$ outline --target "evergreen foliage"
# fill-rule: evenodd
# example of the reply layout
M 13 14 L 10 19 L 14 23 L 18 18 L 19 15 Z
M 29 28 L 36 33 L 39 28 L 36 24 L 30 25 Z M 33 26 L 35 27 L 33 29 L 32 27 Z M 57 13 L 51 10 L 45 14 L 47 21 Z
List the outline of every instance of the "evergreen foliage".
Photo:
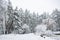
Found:
M 6 13 L 4 14 L 5 16 L 4 18 L 5 18 L 5 22 L 4 22 L 5 26 L 2 25 L 2 26 L 0 27 L 0 30 L 2 30 L 2 32 L 0 32 L 0 35 L 1 33 L 4 33 L 4 31 L 5 31 L 5 34 L 16 33 L 16 34 L 24 34 L 24 33 L 30 33 L 36 31 L 34 30 L 37 25 L 39 25 L 43 23 L 44 24 L 45 23 L 47 25 L 48 23 L 49 25 L 48 25 L 49 27 L 48 27 L 49 30 L 53 30 L 56 29 L 55 31 L 60 30 L 60 11 L 58 11 L 58 9 L 54 10 L 53 13 L 50 15 L 48 13 L 44 12 L 43 14 L 39 15 L 39 13 L 35 13 L 34 11 L 33 13 L 30 13 L 30 11 L 26 9 L 25 11 L 22 8 L 18 9 L 18 7 L 15 8 L 14 10 L 11 3 L 10 0 L 8 0 L 8 2 L 6 6 L 7 7 L 7 10 L 5 10 L 5 12 L 4 11 L 3 9 L 5 9 L 5 7 L 1 7 L 1 6 L 5 6 L 5 5 L 1 4 L 2 3 L 2 0 L 0 0 L 0 5 L 2 5 L 0 6 L 0 9 L 2 8 L 2 10 L 0 10 L 0 15 L 3 15 L 2 13 Z M 0 18 L 1 23 L 3 23 L 4 20 L 2 17 Z M 3 31 L 3 27 L 5 30 Z M 22 27 L 26 26 L 25 28 Z M 44 23 L 43 20 L 45 20 Z M 50 19 L 52 19 L 51 21 Z M 48 20 L 50 20 L 50 21 L 48 21 Z M 54 28 L 52 29 L 52 27 Z M 51 22 L 49 23 L 49 22 Z M 50 24 L 50 23 L 52 23 Z M 51 26 L 53 26 L 51 27 Z M 3 1 L 4 2 L 4 1 Z M 48 18 L 49 18 L 49 19 Z M 46 20 L 45 19 L 46 19 Z M 48 20 L 47 20 L 48 19 Z M 53 21 L 53 22 L 52 21 Z M 47 24 L 46 23 L 47 23 Z M 42 26 L 43 27 L 43 26 Z M 50 29 L 49 29 L 50 28 Z

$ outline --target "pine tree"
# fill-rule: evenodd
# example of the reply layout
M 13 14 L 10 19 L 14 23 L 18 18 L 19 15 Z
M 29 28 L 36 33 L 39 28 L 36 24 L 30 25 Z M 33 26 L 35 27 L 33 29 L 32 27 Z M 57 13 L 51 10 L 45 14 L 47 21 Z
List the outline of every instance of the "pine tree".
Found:
M 19 17 L 18 13 L 19 14 L 17 7 L 16 8 L 14 11 L 13 16 L 13 25 L 14 29 L 12 33 L 18 33 L 19 34 L 22 30 L 21 23 L 21 19 L 20 21 Z
M 20 25 L 21 23 L 20 27 L 21 26 L 24 24 L 25 16 L 24 12 L 22 8 L 20 8 L 19 11 L 18 15 L 19 14 Z
M 11 32 L 13 29 L 13 10 L 12 5 L 10 1 L 11 0 L 8 0 L 8 3 L 6 15 L 6 32 L 7 34 Z

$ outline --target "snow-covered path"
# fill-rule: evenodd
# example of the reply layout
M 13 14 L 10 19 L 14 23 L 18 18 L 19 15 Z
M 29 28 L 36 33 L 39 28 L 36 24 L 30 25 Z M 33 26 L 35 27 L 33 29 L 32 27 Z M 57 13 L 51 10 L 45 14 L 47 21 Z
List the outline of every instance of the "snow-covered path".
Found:
M 0 40 L 56 40 L 49 37 L 44 38 L 33 34 L 34 33 L 29 33 L 31 34 L 24 34 L 18 35 L 20 34 L 14 34 L 2 35 L 0 36 Z

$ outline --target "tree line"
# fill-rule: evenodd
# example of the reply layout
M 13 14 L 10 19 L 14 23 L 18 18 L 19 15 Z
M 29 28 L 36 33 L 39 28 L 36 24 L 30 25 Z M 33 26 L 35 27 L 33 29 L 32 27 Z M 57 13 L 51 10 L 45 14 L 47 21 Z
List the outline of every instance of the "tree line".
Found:
M 41 23 L 47 24 L 48 25 L 47 30 L 52 30 L 52 31 L 60 31 L 60 11 L 58 9 L 56 9 L 49 15 L 50 14 L 45 12 L 43 14 L 39 15 L 39 13 L 36 13 L 34 12 L 32 13 L 29 10 L 26 9 L 25 11 L 22 8 L 18 9 L 18 7 L 15 8 L 14 10 L 10 1 L 10 0 L 8 0 L 7 6 L 5 3 L 6 7 L 5 8 L 4 7 L 1 7 L 1 6 L 5 6 L 0 2 L 0 5 L 1 5 L 0 8 L 1 10 L 0 10 L 0 15 L 3 15 L 0 19 L 1 22 L 1 24 L 0 24 L 1 26 L 0 26 L 0 34 L 10 34 L 10 33 L 16 33 L 17 34 L 33 33 L 36 26 L 41 24 Z M 6 10 L 3 10 L 1 9 L 2 8 Z M 2 14 L 2 13 L 4 13 Z M 2 1 L 2 0 L 1 0 Z M 4 1 L 3 2 L 4 2 Z M 6 9 L 5 8 L 6 8 Z M 4 14 L 4 15 L 3 14 Z M 4 17 L 3 16 L 4 16 Z M 3 17 L 3 18 L 2 18 Z

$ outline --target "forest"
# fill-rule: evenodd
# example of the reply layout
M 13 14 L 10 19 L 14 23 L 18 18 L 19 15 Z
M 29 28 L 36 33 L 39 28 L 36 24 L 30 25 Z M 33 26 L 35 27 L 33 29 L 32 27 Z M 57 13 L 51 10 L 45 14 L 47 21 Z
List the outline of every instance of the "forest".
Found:
M 19 10 L 17 6 L 14 10 L 12 4 L 10 0 L 7 1 L 9 2 L 7 2 L 4 0 L 0 0 L 0 34 L 20 34 L 33 33 L 36 31 L 35 29 L 37 26 L 38 25 L 44 24 L 47 25 L 47 29 L 46 30 L 56 31 L 60 31 L 60 12 L 56 7 L 55 11 L 53 8 L 53 12 L 50 14 L 46 12 L 43 12 L 40 16 L 39 14 L 41 13 L 36 12 L 38 13 L 32 12 L 34 13 L 29 12 L 31 11 L 27 9 L 25 10 L 24 11 L 21 7 Z M 42 25 L 42 27 L 43 27 L 43 26 Z M 39 28 L 39 27 L 38 26 L 38 28 Z M 40 26 L 40 28 L 41 28 L 41 27 Z

